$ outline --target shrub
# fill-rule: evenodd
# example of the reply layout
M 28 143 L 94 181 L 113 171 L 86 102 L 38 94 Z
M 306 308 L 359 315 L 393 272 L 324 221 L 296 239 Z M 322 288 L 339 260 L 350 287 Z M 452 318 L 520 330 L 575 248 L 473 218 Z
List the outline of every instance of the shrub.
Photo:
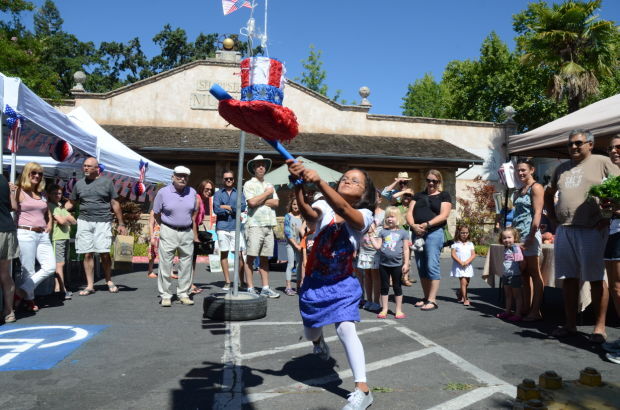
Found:
M 489 246 L 487 245 L 475 245 L 475 252 L 477 256 L 481 256 L 486 257 L 488 254 L 489 250 Z
M 485 242 L 488 229 L 489 226 L 493 226 L 495 219 L 495 203 L 493 197 L 495 190 L 494 186 L 487 181 L 483 181 L 481 176 L 477 176 L 474 180 L 474 184 L 466 186 L 470 199 L 458 198 L 457 201 L 460 206 L 459 215 L 457 219 L 457 225 L 464 224 L 469 227 L 470 239 L 474 244 L 482 244 L 490 242 Z

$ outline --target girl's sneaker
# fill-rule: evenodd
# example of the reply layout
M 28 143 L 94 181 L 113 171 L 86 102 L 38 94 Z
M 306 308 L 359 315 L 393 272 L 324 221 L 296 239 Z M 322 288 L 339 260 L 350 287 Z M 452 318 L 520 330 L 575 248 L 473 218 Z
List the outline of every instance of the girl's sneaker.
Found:
M 368 408 L 373 402 L 373 397 L 371 392 L 365 393 L 360 390 L 361 389 L 356 388 L 353 392 L 348 395 L 348 404 L 342 408 L 345 410 L 363 410 Z
M 604 343 L 601 345 L 603 349 L 607 352 L 612 353 L 620 353 L 620 339 L 617 340 L 612 342 L 608 342 Z
M 615 352 L 617 353 L 608 353 L 606 354 L 606 358 L 610 361 L 617 364 L 620 364 L 620 352 Z
M 318 344 L 314 345 L 313 352 L 315 354 L 322 360 L 324 361 L 328 361 L 330 357 L 330 350 L 328 346 L 325 342 L 323 335 L 322 334 L 320 338 Z

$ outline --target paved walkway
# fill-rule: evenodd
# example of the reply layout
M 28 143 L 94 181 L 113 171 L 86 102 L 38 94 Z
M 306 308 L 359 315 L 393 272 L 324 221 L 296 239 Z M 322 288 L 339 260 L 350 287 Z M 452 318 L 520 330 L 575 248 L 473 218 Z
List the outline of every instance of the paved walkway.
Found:
M 303 340 L 296 297 L 283 296 L 269 302 L 267 317 L 258 321 L 223 323 L 202 318 L 202 295 L 217 291 L 223 283 L 220 274 L 207 273 L 202 265 L 196 277 L 205 292 L 195 298 L 196 305 L 161 308 L 158 303 L 156 281 L 139 272 L 117 275 L 115 280 L 121 291 L 115 295 L 108 293 L 100 283 L 97 294 L 43 307 L 37 315 L 19 317 L 16 327 L 0 326 L 0 364 L 4 353 L 22 349 L 8 362 L 12 366 L 31 369 L 52 363 L 47 369 L 2 371 L 7 365 L 0 365 L 0 408 L 5 409 L 293 409 L 340 409 L 353 383 L 346 356 L 332 326 L 326 328 L 327 341 L 331 348 L 332 360 L 324 363 L 311 354 L 311 344 Z M 365 349 L 369 383 L 374 389 L 375 403 L 372 409 L 459 409 L 508 408 L 516 390 L 513 386 L 525 377 L 536 378 L 545 370 L 555 370 L 566 379 L 575 379 L 582 368 L 592 366 L 602 372 L 604 380 L 619 382 L 618 365 L 603 361 L 601 350 L 581 337 L 563 341 L 547 338 L 546 333 L 561 317 L 561 300 L 558 290 L 548 289 L 544 299 L 547 322 L 516 326 L 496 319 L 498 290 L 490 288 L 476 277 L 472 282 L 470 309 L 454 302 L 455 281 L 446 278 L 441 285 L 438 311 L 422 312 L 411 305 L 421 293 L 419 283 L 405 290 L 405 308 L 408 318 L 403 320 L 378 320 L 373 313 L 364 312 L 358 330 Z M 49 328 L 25 333 L 6 331 L 41 325 Z M 272 284 L 283 285 L 283 272 L 273 272 Z M 69 336 L 76 339 L 70 343 L 42 348 Z M 618 328 L 609 328 L 610 337 L 620 337 Z M 451 261 L 444 259 L 442 272 L 448 272 Z M 483 259 L 474 262 L 480 275 Z M 584 324 L 590 323 L 590 315 L 584 314 Z M 585 326 L 580 329 L 587 333 L 592 327 Z M 61 337 L 51 331 L 69 334 Z

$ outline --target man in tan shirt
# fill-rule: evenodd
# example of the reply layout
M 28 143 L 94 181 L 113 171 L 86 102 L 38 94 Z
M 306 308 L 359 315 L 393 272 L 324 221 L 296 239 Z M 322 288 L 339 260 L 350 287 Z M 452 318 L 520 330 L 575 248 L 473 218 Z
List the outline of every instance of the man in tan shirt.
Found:
M 604 276 L 603 254 L 608 234 L 608 220 L 603 219 L 598 205 L 593 198 L 589 198 L 587 194 L 591 186 L 601 183 L 605 177 L 620 175 L 618 167 L 614 165 L 608 157 L 592 154 L 594 136 L 588 130 L 573 130 L 569 135 L 567 147 L 571 160 L 558 165 L 545 194 L 545 206 L 551 219 L 558 223 L 554 245 L 556 278 L 564 279 L 563 290 L 565 317 L 565 325 L 554 330 L 551 335 L 558 337 L 564 337 L 576 334 L 576 320 L 580 282 L 589 280 L 591 287 L 592 301 L 596 319 L 594 330 L 589 339 L 596 344 L 606 341 L 605 320 L 609 297 Z M 556 191 L 559 196 L 554 206 Z

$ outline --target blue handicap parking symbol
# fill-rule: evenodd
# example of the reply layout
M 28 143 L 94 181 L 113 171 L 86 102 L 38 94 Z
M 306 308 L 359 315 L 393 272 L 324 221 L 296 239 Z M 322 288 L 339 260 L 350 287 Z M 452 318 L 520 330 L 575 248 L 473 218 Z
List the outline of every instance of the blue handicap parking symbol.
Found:
M 105 325 L 7 325 L 0 327 L 0 371 L 31 370 L 41 370 L 50 369 L 85 342 L 105 328 Z

